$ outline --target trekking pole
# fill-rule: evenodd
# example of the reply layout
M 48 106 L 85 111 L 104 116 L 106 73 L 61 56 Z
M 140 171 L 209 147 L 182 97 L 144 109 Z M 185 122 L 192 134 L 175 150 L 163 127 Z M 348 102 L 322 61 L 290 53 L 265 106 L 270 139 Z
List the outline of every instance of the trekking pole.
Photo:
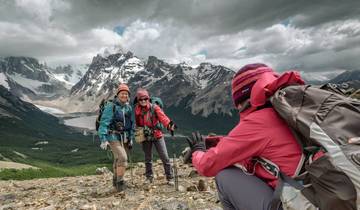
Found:
M 129 156 L 130 170 L 130 177 L 132 185 L 134 185 L 133 176 L 133 166 L 132 162 L 133 164 L 132 159 L 132 152 L 133 151 L 129 150 Z
M 174 174 L 175 185 L 175 189 L 176 191 L 180 190 L 178 188 L 178 174 L 177 167 L 176 158 L 176 154 L 174 154 L 173 162 Z
M 170 130 L 170 133 L 173 140 L 175 140 L 175 136 L 174 132 L 176 132 L 174 130 Z M 175 125 L 174 129 L 175 129 L 179 128 Z

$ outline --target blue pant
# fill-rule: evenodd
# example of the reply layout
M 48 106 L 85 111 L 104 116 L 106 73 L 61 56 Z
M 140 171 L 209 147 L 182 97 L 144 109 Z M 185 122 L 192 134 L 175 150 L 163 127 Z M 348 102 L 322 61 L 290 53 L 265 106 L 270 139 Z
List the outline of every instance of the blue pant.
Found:
M 269 186 L 263 181 L 257 177 L 252 175 L 246 175 L 241 169 L 234 167 L 224 169 L 217 174 L 216 179 L 217 188 L 219 193 L 219 197 L 224 209 L 228 210 L 232 209 L 241 210 L 270 210 L 271 204 L 273 193 L 273 189 Z

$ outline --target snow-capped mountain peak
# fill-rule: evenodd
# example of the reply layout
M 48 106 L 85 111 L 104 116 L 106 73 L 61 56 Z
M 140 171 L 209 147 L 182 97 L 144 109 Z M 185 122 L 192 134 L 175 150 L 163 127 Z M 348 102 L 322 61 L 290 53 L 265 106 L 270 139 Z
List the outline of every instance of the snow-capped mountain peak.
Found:
M 50 71 L 46 64 L 41 64 L 37 59 L 28 57 L 15 57 L 11 56 L 0 59 L 0 72 L 2 72 L 2 82 L 13 94 L 26 100 L 39 99 L 39 98 L 54 97 L 58 95 L 62 95 L 67 93 L 64 83 L 56 79 L 56 78 Z M 5 81 L 7 84 L 6 86 Z
M 16 73 L 27 79 L 37 80 L 43 82 L 48 82 L 50 78 L 49 73 L 48 75 L 47 67 L 42 64 L 39 63 L 35 58 L 25 57 L 6 57 L 1 61 L 0 67 L 4 73 L 5 72 L 8 75 L 12 75 Z
M 194 114 L 201 113 L 205 116 L 215 112 L 229 113 L 232 107 L 231 100 L 227 95 L 230 89 L 228 81 L 230 81 L 234 72 L 222 66 L 218 66 L 208 63 L 204 63 L 195 68 L 183 63 L 177 64 L 170 64 L 154 56 L 149 56 L 145 61 L 138 58 L 130 52 L 125 53 L 117 53 L 109 55 L 105 57 L 98 55 L 94 57 L 89 69 L 82 79 L 72 88 L 70 98 L 65 106 L 73 112 L 84 111 L 95 111 L 98 107 L 99 102 L 104 98 L 109 98 L 115 94 L 117 85 L 122 82 L 127 83 L 130 87 L 131 92 L 135 92 L 137 88 L 142 87 L 147 88 L 152 95 L 161 97 L 167 106 L 178 106 L 182 101 L 186 100 L 187 107 L 190 107 Z M 216 86 L 216 90 L 212 88 Z
M 83 77 L 87 70 L 88 70 L 89 66 L 88 64 L 80 64 L 76 65 L 69 65 L 59 66 L 55 67 L 52 71 L 53 76 L 58 80 L 66 84 L 66 85 L 69 90 L 73 86 Z
M 89 69 L 81 80 L 72 88 L 71 93 L 74 94 L 82 94 L 86 93 L 88 96 L 104 94 L 111 92 L 116 85 L 122 82 L 126 83 L 138 72 L 144 69 L 144 62 L 138 58 L 134 56 L 131 52 L 124 53 L 126 54 L 121 53 L 111 54 L 105 57 L 98 55 L 94 57 L 92 62 L 89 67 Z
M 99 54 L 98 55 L 104 58 L 106 58 L 110 56 L 110 55 L 117 54 L 123 54 L 126 52 L 121 48 L 123 47 L 117 46 L 113 46 L 111 47 L 106 47 L 101 49 Z
M 194 68 L 187 66 L 182 67 L 184 70 L 184 74 L 185 74 L 189 77 L 196 83 L 199 88 L 203 89 L 210 84 L 210 82 L 224 74 L 231 74 L 232 72 L 233 71 L 222 66 L 219 66 L 213 65 L 209 63 L 201 63 L 198 67 Z

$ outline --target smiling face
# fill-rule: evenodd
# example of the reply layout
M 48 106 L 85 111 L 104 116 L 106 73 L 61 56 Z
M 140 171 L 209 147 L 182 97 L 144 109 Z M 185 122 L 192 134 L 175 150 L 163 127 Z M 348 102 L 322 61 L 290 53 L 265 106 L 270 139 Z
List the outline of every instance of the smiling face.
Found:
M 148 97 L 144 97 L 138 100 L 140 106 L 145 107 L 147 104 L 149 100 L 149 98 Z
M 126 91 L 120 91 L 117 96 L 120 102 L 124 103 L 128 102 L 129 98 L 129 93 Z

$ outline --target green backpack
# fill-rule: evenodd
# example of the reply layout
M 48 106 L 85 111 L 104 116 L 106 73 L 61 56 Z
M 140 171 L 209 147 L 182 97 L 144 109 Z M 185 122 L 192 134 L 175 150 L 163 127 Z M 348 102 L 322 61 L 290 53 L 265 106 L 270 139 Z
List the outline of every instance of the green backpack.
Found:
M 150 99 L 150 103 L 156 105 L 154 104 L 158 105 L 162 110 L 164 106 L 162 99 L 161 101 L 161 98 L 157 97 L 156 97 L 151 97 Z
M 99 108 L 98 115 L 95 122 L 95 127 L 96 131 L 98 131 L 100 126 L 100 122 L 102 115 L 103 112 L 106 104 L 107 102 L 111 102 L 113 105 L 113 112 L 115 112 L 115 106 L 113 102 L 113 100 L 109 99 L 111 100 L 108 100 L 102 99 L 99 105 Z
M 164 105 L 162 100 L 160 99 L 162 98 L 156 97 L 150 97 L 150 101 L 151 105 L 150 111 L 152 116 L 156 115 L 154 107 L 154 105 L 158 105 L 162 110 Z M 163 124 L 159 123 L 156 126 L 157 129 L 161 130 L 165 129 L 164 128 Z

